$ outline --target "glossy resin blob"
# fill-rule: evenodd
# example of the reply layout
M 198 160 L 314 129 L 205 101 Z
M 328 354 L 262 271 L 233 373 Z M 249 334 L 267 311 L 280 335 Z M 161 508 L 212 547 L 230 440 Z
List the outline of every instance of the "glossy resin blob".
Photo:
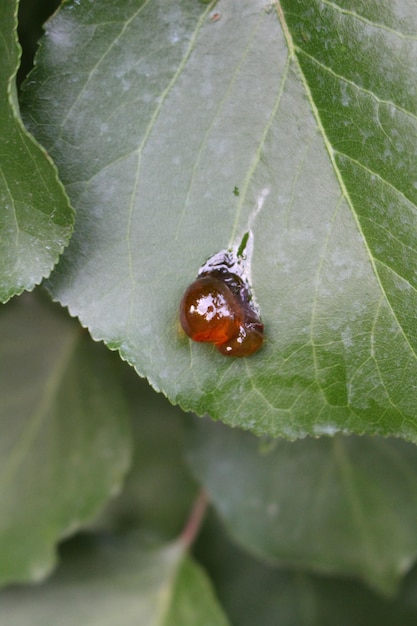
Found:
M 213 343 L 220 352 L 226 356 L 245 357 L 254 353 L 261 348 L 263 341 L 263 326 L 258 313 L 253 304 L 249 288 L 242 275 L 238 260 L 234 260 L 233 253 L 225 252 L 214 256 L 202 268 L 197 278 L 186 290 L 180 303 L 180 322 L 185 333 L 194 341 Z

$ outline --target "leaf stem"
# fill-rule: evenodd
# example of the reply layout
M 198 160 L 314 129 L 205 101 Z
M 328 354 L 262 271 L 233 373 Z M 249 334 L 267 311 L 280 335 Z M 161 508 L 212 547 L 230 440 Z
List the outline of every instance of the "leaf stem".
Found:
M 185 548 L 189 548 L 192 545 L 198 534 L 205 516 L 208 505 L 208 497 L 206 491 L 201 489 L 195 501 L 189 517 L 183 530 L 180 537 L 180 540 L 183 544 Z

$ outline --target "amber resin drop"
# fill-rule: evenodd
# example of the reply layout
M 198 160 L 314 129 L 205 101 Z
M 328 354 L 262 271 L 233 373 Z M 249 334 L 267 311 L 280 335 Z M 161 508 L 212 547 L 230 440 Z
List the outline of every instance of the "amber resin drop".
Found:
M 241 326 L 237 335 L 224 343 L 220 344 L 216 344 L 217 349 L 223 354 L 227 356 L 242 357 L 249 356 L 259 350 L 263 342 L 263 325 L 260 323 L 244 323 Z
M 180 307 L 180 322 L 186 334 L 196 342 L 209 342 L 217 344 L 222 344 L 234 337 L 238 334 L 242 321 L 242 311 L 236 298 L 227 285 L 215 276 L 206 275 L 195 280 L 187 289 L 182 299 Z
M 249 232 L 244 235 L 237 252 L 223 251 L 213 255 L 200 269 L 199 276 L 186 290 L 180 304 L 180 322 L 185 333 L 194 341 L 213 343 L 224 356 L 241 357 L 249 356 L 259 350 L 263 343 L 263 333 L 264 327 L 254 304 L 245 272 L 246 253 L 250 236 Z

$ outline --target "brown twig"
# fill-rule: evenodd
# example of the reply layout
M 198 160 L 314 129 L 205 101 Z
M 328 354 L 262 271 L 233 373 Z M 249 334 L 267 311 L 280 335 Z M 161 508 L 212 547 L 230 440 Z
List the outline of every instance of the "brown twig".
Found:
M 183 530 L 180 537 L 180 540 L 187 549 L 193 544 L 198 534 L 205 516 L 208 505 L 208 498 L 207 493 L 203 490 L 201 490 L 198 495 L 195 501 L 189 517 Z

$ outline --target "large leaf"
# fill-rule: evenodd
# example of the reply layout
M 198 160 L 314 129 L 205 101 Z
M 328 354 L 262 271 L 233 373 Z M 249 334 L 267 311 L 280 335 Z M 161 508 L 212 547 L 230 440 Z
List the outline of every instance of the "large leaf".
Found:
M 148 546 L 140 537 L 132 536 L 124 539 L 106 538 L 99 540 L 85 540 L 78 544 L 78 550 L 68 554 L 57 574 L 46 584 L 39 588 L 25 589 L 17 588 L 0 593 L 0 621 L 3 626 L 19 626 L 24 623 L 33 626 L 75 626 L 81 624 L 91 626 L 147 626 L 227 626 L 227 621 L 217 603 L 209 583 L 203 571 L 184 552 L 184 548 L 179 541 L 159 547 Z
M 96 523 L 101 528 L 116 530 L 139 527 L 159 536 L 166 540 L 171 540 L 178 535 L 184 526 L 197 492 L 197 488 L 185 459 L 186 439 L 186 424 L 191 418 L 187 416 L 177 407 L 172 406 L 167 399 L 153 391 L 146 381 L 139 379 L 133 371 L 125 366 L 125 385 L 131 405 L 132 418 L 132 431 L 134 447 L 131 465 L 120 495 L 110 502 L 105 512 Z
M 37 580 L 46 575 L 55 562 L 55 544 L 58 539 L 91 520 L 114 492 L 119 489 L 130 459 L 129 414 L 118 379 L 118 360 L 102 346 L 94 344 L 77 323 L 31 295 L 26 295 L 2 307 L 0 313 L 0 427 L 0 583 L 14 581 Z
M 30 290 L 45 277 L 49 275 L 60 254 L 71 236 L 74 216 L 63 187 L 57 178 L 56 169 L 45 152 L 24 129 L 17 104 L 15 80 L 19 62 L 19 50 L 16 33 L 18 1 L 8 0 L 0 4 L 0 279 L 0 301 L 5 302 L 12 296 L 26 289 Z
M 167 5 L 163 0 L 106 2 L 95 3 L 68 2 L 49 24 L 25 97 L 25 120 L 55 159 L 79 217 L 74 240 L 49 285 L 52 292 L 95 336 L 114 348 L 158 389 L 184 408 L 222 418 L 226 423 L 286 437 L 346 431 L 400 435 L 417 441 L 416 335 L 415 331 L 417 222 L 415 87 L 417 83 L 417 9 L 406 0 L 373 2 L 346 0 L 339 5 L 319 0 L 290 0 L 271 6 L 260 0 L 221 0 L 214 6 L 189 0 Z M 180 296 L 206 258 L 238 241 L 249 228 L 253 234 L 252 283 L 265 325 L 265 349 L 248 359 L 228 359 L 209 346 L 191 343 L 176 330 Z
M 190 452 L 192 467 L 228 528 L 230 534 L 250 551 L 268 561 L 321 572 L 356 576 L 385 593 L 393 593 L 417 556 L 416 520 L 417 516 L 417 452 L 414 445 L 398 440 L 364 437 L 337 437 L 317 440 L 263 442 L 250 434 L 229 429 L 220 424 L 201 422 L 196 425 Z
M 414 626 L 417 619 L 415 600 L 417 587 L 417 569 L 408 576 L 396 598 L 385 598 L 350 580 L 308 575 L 300 571 L 294 572 L 277 568 L 259 561 L 236 548 L 219 530 L 218 526 L 211 523 L 206 528 L 199 553 L 213 581 L 219 598 L 233 623 L 239 626 L 252 626 L 257 623 L 266 626 L 347 626 Z

